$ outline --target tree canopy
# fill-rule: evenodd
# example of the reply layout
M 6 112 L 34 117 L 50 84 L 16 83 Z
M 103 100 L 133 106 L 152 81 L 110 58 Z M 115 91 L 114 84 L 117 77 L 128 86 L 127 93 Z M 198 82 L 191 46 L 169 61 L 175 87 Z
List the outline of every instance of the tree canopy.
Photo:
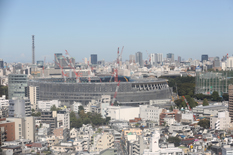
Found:
M 194 99 L 189 96 L 191 95 L 185 95 L 185 97 L 187 101 L 189 104 L 190 108 L 196 107 L 198 105 L 197 101 L 196 103 Z M 180 108 L 182 108 L 183 106 L 183 108 L 187 107 L 187 104 L 185 102 L 183 97 L 180 98 L 182 99 L 178 99 L 174 101 L 176 105 Z
M 198 125 L 199 125 L 204 128 L 207 129 L 210 127 L 210 121 L 206 119 L 202 119 L 204 120 L 200 120 L 198 123 Z
M 6 86 L 0 85 L 0 96 L 5 95 L 6 95 L 6 99 L 8 99 L 8 87 Z
M 62 109 L 58 108 L 54 105 L 50 108 L 50 111 L 58 111 Z
M 178 147 L 180 145 L 181 139 L 177 137 L 170 137 L 166 140 L 170 143 L 174 143 L 175 147 Z
M 209 104 L 207 99 L 205 98 L 203 101 L 203 106 L 208 106 Z

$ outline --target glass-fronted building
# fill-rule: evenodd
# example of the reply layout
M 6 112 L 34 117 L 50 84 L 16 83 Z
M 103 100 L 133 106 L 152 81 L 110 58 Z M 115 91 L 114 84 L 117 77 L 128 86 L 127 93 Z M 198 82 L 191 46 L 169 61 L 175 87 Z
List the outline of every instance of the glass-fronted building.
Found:
M 25 92 L 27 88 L 27 75 L 23 74 L 9 74 L 8 77 L 8 93 L 9 99 L 12 99 L 14 97 L 20 98 L 24 98 L 25 96 Z

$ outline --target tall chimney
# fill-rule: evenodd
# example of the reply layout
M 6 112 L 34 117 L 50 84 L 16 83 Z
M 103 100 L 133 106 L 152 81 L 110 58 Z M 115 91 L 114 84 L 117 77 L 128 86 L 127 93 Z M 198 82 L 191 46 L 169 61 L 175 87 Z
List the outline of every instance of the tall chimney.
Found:
M 32 64 L 35 64 L 35 52 L 34 39 L 34 35 L 32 35 Z

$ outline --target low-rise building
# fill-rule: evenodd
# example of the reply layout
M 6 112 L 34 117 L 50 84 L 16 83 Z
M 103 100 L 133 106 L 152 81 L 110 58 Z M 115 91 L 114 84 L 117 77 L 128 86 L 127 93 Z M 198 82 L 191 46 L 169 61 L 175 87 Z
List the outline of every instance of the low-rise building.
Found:
M 57 100 L 52 100 L 50 101 L 38 101 L 38 109 L 41 109 L 43 111 L 50 111 L 51 108 L 54 104 L 57 108 L 58 107 L 61 105 L 61 102 Z
M 218 112 L 217 116 L 211 116 L 210 119 L 210 125 L 211 129 L 220 130 L 224 130 L 229 128 L 229 125 L 231 121 L 231 118 L 229 117 L 229 113 L 228 111 L 224 111 L 222 112 Z
M 144 120 L 150 120 L 158 122 L 159 125 L 160 114 L 162 111 L 162 109 L 161 108 L 147 105 L 140 105 L 140 118 Z

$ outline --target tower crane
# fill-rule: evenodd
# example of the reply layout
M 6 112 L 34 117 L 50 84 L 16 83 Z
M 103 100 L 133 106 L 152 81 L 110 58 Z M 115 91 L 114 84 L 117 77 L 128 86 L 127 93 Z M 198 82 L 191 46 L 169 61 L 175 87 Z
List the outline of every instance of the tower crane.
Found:
M 115 93 L 112 101 L 111 105 L 112 107 L 116 99 L 117 94 L 119 87 L 120 83 L 120 79 L 117 85 Z
M 192 112 L 192 109 L 191 109 L 189 104 L 186 98 L 184 97 L 186 96 L 182 96 L 190 112 Z M 193 113 L 193 117 L 196 122 L 196 118 L 194 114 Z

